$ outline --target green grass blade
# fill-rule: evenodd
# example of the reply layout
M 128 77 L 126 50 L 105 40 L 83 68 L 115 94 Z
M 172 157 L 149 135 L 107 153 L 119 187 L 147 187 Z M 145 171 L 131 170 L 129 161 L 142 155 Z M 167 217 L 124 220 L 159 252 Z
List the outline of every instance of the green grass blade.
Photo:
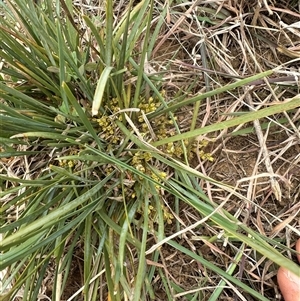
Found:
M 291 100 L 287 102 L 281 104 L 277 104 L 260 110 L 244 114 L 243 116 L 236 117 L 230 120 L 224 121 L 217 124 L 210 125 L 203 128 L 198 129 L 188 132 L 173 136 L 153 143 L 153 146 L 157 146 L 165 144 L 176 141 L 193 138 L 208 133 L 226 129 L 235 126 L 273 115 L 279 113 L 286 111 L 291 110 L 300 106 L 300 98 L 295 97 Z

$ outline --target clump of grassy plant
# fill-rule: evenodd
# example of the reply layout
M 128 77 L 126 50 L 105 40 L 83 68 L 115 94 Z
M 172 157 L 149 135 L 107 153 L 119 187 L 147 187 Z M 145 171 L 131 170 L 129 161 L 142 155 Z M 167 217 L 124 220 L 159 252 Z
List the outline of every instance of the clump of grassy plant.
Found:
M 62 300 L 67 288 L 77 250 L 81 249 L 81 284 L 71 299 L 81 294 L 85 300 L 98 300 L 99 296 L 113 300 L 156 300 L 155 279 L 159 278 L 169 300 L 175 300 L 175 295 L 184 293 L 190 301 L 193 294 L 169 278 L 168 269 L 158 261 L 165 259 L 159 248 L 164 244 L 200 263 L 209 271 L 261 300 L 267 300 L 264 296 L 232 275 L 237 264 L 241 260 L 247 245 L 267 258 L 297 273 L 298 267 L 273 248 L 277 243 L 249 227 L 225 209 L 225 201 L 218 204 L 203 191 L 202 181 L 219 188 L 243 202 L 249 202 L 248 198 L 231 187 L 205 175 L 192 166 L 192 158 L 211 163 L 215 157 L 206 150 L 207 141 L 199 135 L 213 133 L 299 107 L 299 98 L 217 123 L 197 129 L 197 120 L 201 101 L 245 87 L 250 83 L 272 74 L 272 69 L 213 89 L 207 88 L 204 93 L 188 97 L 180 88 L 175 100 L 168 98 L 164 89 L 165 79 L 149 72 L 146 67 L 169 12 L 167 7 L 151 0 L 132 1 L 120 8 L 118 3 L 108 0 L 105 7 L 94 8 L 93 13 L 71 1 L 44 1 L 39 5 L 35 1 L 9 0 L 1 3 L 0 37 L 1 75 L 0 82 L 1 154 L 1 227 L 2 235 L 0 268 L 2 272 L 1 300 L 11 300 L 22 295 L 23 300 L 40 300 L 50 294 L 52 300 Z M 211 237 L 201 238 L 211 244 L 219 239 L 220 228 L 224 241 L 238 241 L 233 263 L 224 270 L 178 243 L 176 238 L 202 225 L 211 230 Z M 183 204 L 191 208 L 199 215 L 199 220 L 188 227 L 180 216 L 180 208 Z M 179 121 L 180 109 L 193 107 L 192 120 L 183 126 Z M 49 267 L 53 267 L 51 287 L 46 282 Z M 205 8 L 202 21 L 206 22 L 213 10 Z M 218 12 L 217 18 L 225 18 L 229 12 L 224 8 Z M 211 296 L 218 296 L 221 292 L 217 288 Z M 175 233 L 168 235 L 170 226 Z

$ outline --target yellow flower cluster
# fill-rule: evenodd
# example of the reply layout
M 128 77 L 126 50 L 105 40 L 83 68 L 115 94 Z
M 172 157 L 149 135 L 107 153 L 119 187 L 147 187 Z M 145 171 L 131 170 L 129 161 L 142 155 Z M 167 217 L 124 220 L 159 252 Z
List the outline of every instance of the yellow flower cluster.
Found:
M 163 205 L 164 216 L 164 220 L 167 221 L 168 224 L 172 224 L 172 221 L 174 218 L 173 214 L 169 212 L 168 208 L 164 206 Z
M 175 135 L 175 131 L 174 120 L 176 123 L 176 117 L 172 118 L 167 114 L 158 116 L 153 121 L 149 117 L 150 113 L 154 112 L 160 107 L 161 103 L 159 99 L 154 96 L 149 98 L 141 98 L 138 107 L 141 111 L 137 114 L 134 114 L 138 121 L 135 125 L 145 140 L 156 139 L 160 140 Z M 94 120 L 98 124 L 100 137 L 107 142 L 107 151 L 111 148 L 115 149 L 123 138 L 122 134 L 115 122 L 116 118 L 121 118 L 121 114 L 117 114 L 120 110 L 117 97 L 106 101 L 104 105 L 104 112 L 102 116 Z M 162 171 L 153 169 L 152 158 L 151 152 L 136 150 L 133 147 L 130 165 L 140 172 L 149 176 L 155 181 L 155 188 L 158 195 L 162 195 L 163 187 L 167 174 Z M 207 141 L 193 142 L 187 140 L 183 142 L 172 142 L 160 147 L 160 150 L 172 157 L 182 158 L 186 151 L 189 150 L 188 157 L 197 156 L 204 160 L 213 161 L 212 154 L 204 152 L 208 142 Z M 143 181 L 143 176 L 137 176 L 132 172 L 128 172 L 126 180 L 126 185 L 115 188 L 115 198 L 130 200 L 136 198 L 136 190 L 139 185 L 139 178 Z M 170 225 L 174 217 L 168 208 L 162 202 L 161 207 L 164 220 Z M 151 220 L 157 222 L 157 208 L 151 204 L 148 208 L 144 208 L 149 214 Z M 112 166 L 107 166 L 103 173 L 107 175 L 112 172 Z M 74 162 L 62 162 L 70 167 Z M 160 93 L 164 96 L 164 90 Z M 153 203 L 153 198 L 149 201 Z
M 150 122 L 151 125 L 156 136 L 159 140 L 167 137 L 170 136 L 174 135 L 175 131 L 174 132 L 173 120 L 171 120 L 168 116 L 164 115 L 163 115 L 156 118 L 155 121 Z M 160 101 L 156 98 L 151 97 L 148 99 L 144 99 L 140 102 L 139 106 L 140 110 L 146 114 L 153 112 L 155 112 L 157 108 L 161 105 Z M 138 118 L 138 120 L 141 125 L 141 131 L 144 136 L 148 134 L 149 132 L 148 125 L 146 124 L 142 114 L 140 114 Z M 161 93 L 164 94 L 164 91 Z
M 71 169 L 74 168 L 77 163 L 77 160 L 71 160 L 63 159 L 59 159 L 59 165 L 60 167 L 71 168 Z M 69 156 L 78 154 L 79 150 L 77 149 L 72 149 L 68 151 L 65 155 L 69 155 Z
M 104 169 L 105 176 L 106 174 L 107 176 L 111 174 L 114 170 L 112 166 L 111 165 L 107 165 Z
M 199 156 L 202 160 L 206 160 L 211 162 L 215 161 L 211 153 L 206 153 L 203 149 L 208 143 L 208 141 L 204 140 L 198 143 L 194 142 L 191 149 L 189 154 L 188 155 L 191 160 L 195 155 Z M 179 158 L 181 158 L 184 153 L 183 147 L 181 143 L 181 142 L 171 142 L 169 143 L 163 147 L 163 151 L 172 156 Z M 185 139 L 184 144 L 187 148 L 188 146 L 188 141 L 186 140 Z
M 151 178 L 157 182 L 160 183 L 162 183 L 163 180 L 167 178 L 167 174 L 164 172 L 160 172 L 156 173 L 152 172 L 151 174 Z M 161 185 L 157 184 L 156 183 L 155 187 L 158 191 L 161 187 Z
M 100 128 L 100 137 L 105 140 L 111 142 L 109 143 L 114 145 L 118 143 L 120 139 L 120 137 L 116 134 L 118 133 L 117 129 L 117 125 L 113 122 L 113 118 L 109 116 L 104 115 L 98 119 L 94 119 L 98 124 Z
M 183 148 L 180 142 L 176 142 L 176 143 L 171 142 L 166 145 L 166 147 L 165 151 L 172 156 L 174 156 L 180 158 L 183 154 L 184 153 Z
M 213 162 L 214 160 L 213 155 L 212 157 L 211 153 L 207 153 L 202 149 L 205 148 L 208 144 L 209 142 L 206 140 L 201 140 L 201 141 L 193 143 L 192 152 L 197 155 L 204 161 L 208 161 Z
M 143 111 L 147 114 L 152 112 L 156 111 L 156 109 L 160 106 L 160 102 L 152 97 L 151 97 L 147 100 L 141 101 L 138 107 Z M 142 122 L 141 120 L 140 122 Z
M 152 157 L 151 153 L 147 152 L 145 152 L 137 151 L 134 155 L 132 159 L 132 165 L 135 166 L 139 164 L 141 164 L 145 161 L 146 162 L 150 161 L 152 158 Z
M 161 207 L 163 211 L 163 218 L 168 224 L 172 224 L 172 220 L 174 219 L 174 216 L 170 213 L 168 208 L 166 206 L 162 205 L 161 206 Z M 150 218 L 153 222 L 157 222 L 157 211 L 155 207 L 153 205 L 149 205 L 148 208 L 148 214 Z
M 206 153 L 202 150 L 199 151 L 199 156 L 201 159 L 205 161 L 206 160 L 212 162 L 214 161 L 214 157 L 209 153 Z
M 62 159 L 64 160 L 59 160 L 59 166 L 62 167 L 66 167 L 73 168 L 75 166 L 76 162 L 74 160 L 70 160 Z
M 118 100 L 117 98 L 113 98 L 109 100 L 108 100 L 104 107 L 106 111 L 110 111 L 110 114 L 114 114 L 119 112 L 120 110 L 119 103 L 118 105 Z

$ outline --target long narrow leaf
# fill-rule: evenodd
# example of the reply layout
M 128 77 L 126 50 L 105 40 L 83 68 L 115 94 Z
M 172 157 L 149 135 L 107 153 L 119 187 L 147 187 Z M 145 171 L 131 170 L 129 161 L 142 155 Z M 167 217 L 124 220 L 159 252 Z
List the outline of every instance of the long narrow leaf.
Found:
M 237 117 L 230 120 L 225 121 L 211 125 L 185 133 L 173 136 L 153 143 L 154 146 L 157 146 L 165 144 L 176 141 L 192 138 L 208 133 L 226 129 L 235 126 L 249 122 L 283 112 L 296 108 L 300 106 L 300 98 L 296 97 L 291 100 L 287 102 L 280 104 L 273 105 L 267 108 L 245 114 L 242 116 Z

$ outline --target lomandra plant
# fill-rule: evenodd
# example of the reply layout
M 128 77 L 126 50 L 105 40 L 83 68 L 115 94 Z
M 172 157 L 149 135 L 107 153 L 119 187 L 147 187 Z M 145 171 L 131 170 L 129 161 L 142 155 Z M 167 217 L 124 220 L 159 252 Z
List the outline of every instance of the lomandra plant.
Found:
M 81 282 L 68 300 L 79 300 L 79 294 L 85 300 L 100 300 L 100 296 L 112 300 L 142 300 L 155 299 L 154 275 L 161 275 L 162 285 L 171 301 L 174 293 L 182 293 L 182 289 L 164 278 L 164 270 L 159 263 L 161 245 L 165 243 L 202 264 L 206 268 L 261 300 L 268 300 L 258 292 L 231 276 L 246 244 L 273 261 L 295 272 L 299 268 L 279 253 L 264 237 L 249 228 L 219 206 L 211 202 L 202 190 L 198 180 L 204 179 L 244 200 L 245 198 L 230 187 L 206 176 L 189 166 L 189 158 L 195 149 L 192 140 L 199 135 L 230 127 L 297 107 L 300 101 L 296 98 L 288 103 L 253 112 L 226 122 L 182 133 L 176 117 L 176 110 L 199 102 L 205 98 L 235 89 L 272 73 L 268 71 L 209 92 L 174 103 L 166 101 L 162 87 L 163 79 L 144 70 L 167 10 L 163 7 L 158 22 L 153 22 L 154 0 L 130 1 L 116 19 L 116 5 L 113 0 L 100 5 L 96 16 L 71 1 L 6 1 L 1 3 L 0 35 L 1 77 L 0 85 L 1 131 L 1 236 L 1 300 L 12 300 L 17 297 L 23 300 L 63 300 L 70 285 L 69 278 L 76 262 L 80 265 Z M 183 232 L 166 237 L 166 225 L 174 223 L 176 209 L 170 204 L 174 201 L 188 204 L 198 212 L 202 219 L 190 229 L 209 221 L 211 226 L 221 228 L 227 237 L 237 239 L 242 246 L 237 252 L 234 264 L 226 271 L 180 245 L 175 238 Z M 210 159 L 209 154 L 202 153 L 204 159 Z M 192 294 L 186 294 L 191 300 Z

